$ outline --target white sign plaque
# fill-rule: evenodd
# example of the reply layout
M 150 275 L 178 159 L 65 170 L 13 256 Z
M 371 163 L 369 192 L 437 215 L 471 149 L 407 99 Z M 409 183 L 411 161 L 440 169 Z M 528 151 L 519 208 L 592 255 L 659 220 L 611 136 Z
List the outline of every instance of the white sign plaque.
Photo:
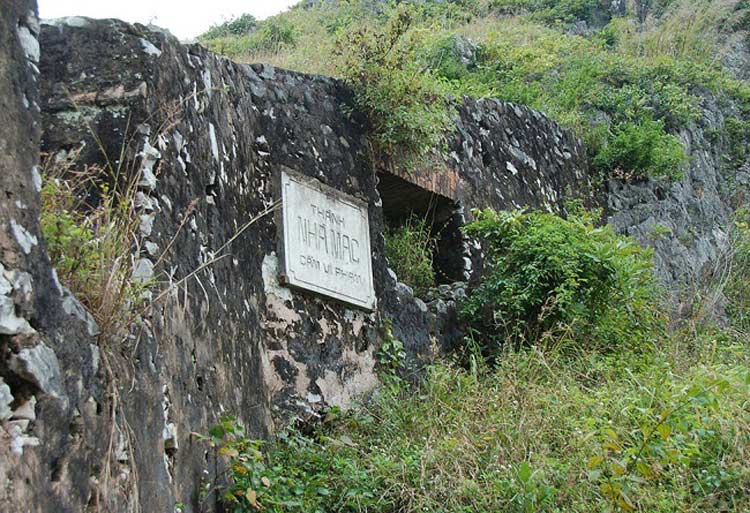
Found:
M 373 284 L 368 209 L 366 203 L 323 184 L 314 179 L 293 173 L 281 171 L 281 185 L 284 269 L 281 280 L 290 286 L 313 291 L 368 310 L 374 310 L 376 300 Z

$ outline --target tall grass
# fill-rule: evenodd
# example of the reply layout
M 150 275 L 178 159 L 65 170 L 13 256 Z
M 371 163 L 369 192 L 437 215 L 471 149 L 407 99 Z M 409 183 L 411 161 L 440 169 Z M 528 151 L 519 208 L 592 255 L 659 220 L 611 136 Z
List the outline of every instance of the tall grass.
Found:
M 432 367 L 424 383 L 414 391 L 389 386 L 376 399 L 350 414 L 333 413 L 312 438 L 293 432 L 282 435 L 265 453 L 246 451 L 222 431 L 217 442 L 226 444 L 222 452 L 230 458 L 233 484 L 226 497 L 238 513 L 254 511 L 258 505 L 268 511 L 484 513 L 505 512 L 613 512 L 618 511 L 669 512 L 680 511 L 703 512 L 746 511 L 750 506 L 750 471 L 745 463 L 750 453 L 750 414 L 746 408 L 749 362 L 746 342 L 709 336 L 687 343 L 677 335 L 649 354 L 622 352 L 608 356 L 584 350 L 576 358 L 534 348 L 508 351 L 492 369 L 481 363 L 468 369 L 445 362 Z
M 695 61 L 710 65 L 715 65 L 719 61 L 721 37 L 731 25 L 731 21 L 735 15 L 740 0 L 678 0 L 670 5 L 659 18 L 650 17 L 642 27 L 634 19 L 617 19 L 614 24 L 620 33 L 619 49 L 622 53 L 653 59 L 664 57 Z
M 93 165 L 80 168 L 78 160 L 79 151 L 46 158 L 43 170 L 41 229 L 46 241 L 52 265 L 57 271 L 59 280 L 78 298 L 94 317 L 104 338 L 117 337 L 133 319 L 132 312 L 137 310 L 149 285 L 133 279 L 133 255 L 140 251 L 139 214 L 136 204 L 140 174 L 125 175 L 111 172 L 106 165 Z

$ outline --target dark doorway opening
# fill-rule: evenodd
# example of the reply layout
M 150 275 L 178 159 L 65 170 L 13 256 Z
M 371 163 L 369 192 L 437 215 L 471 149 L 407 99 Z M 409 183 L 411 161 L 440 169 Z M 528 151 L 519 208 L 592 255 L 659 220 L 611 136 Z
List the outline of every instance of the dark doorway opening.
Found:
M 469 250 L 467 242 L 460 229 L 464 222 L 463 208 L 449 198 L 432 192 L 389 173 L 379 173 L 378 189 L 381 197 L 386 227 L 393 229 L 398 228 L 410 219 L 416 218 L 425 220 L 429 227 L 431 236 L 435 242 L 433 248 L 433 267 L 437 284 L 448 284 L 468 279 L 470 268 Z

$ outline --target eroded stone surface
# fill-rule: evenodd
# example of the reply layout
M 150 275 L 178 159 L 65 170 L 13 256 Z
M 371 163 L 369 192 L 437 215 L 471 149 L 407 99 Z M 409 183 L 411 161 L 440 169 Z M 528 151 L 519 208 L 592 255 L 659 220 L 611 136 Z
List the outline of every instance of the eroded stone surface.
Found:
M 77 512 L 85 509 L 90 492 L 89 478 L 93 468 L 102 462 L 106 449 L 105 425 L 96 414 L 75 425 L 75 411 L 90 396 L 103 396 L 92 368 L 88 346 L 94 340 L 81 320 L 64 310 L 59 284 L 47 258 L 39 228 L 40 187 L 39 156 L 40 119 L 38 88 L 40 52 L 39 29 L 35 2 L 28 0 L 6 0 L 0 9 L 0 191 L 3 199 L 0 203 L 0 421 L 0 496 L 0 510 Z
M 315 419 L 331 406 L 346 408 L 378 386 L 376 358 L 386 318 L 392 323 L 394 335 L 403 341 L 411 369 L 431 361 L 441 349 L 461 338 L 455 324 L 455 302 L 439 299 L 426 304 L 388 270 L 384 255 L 384 215 L 375 171 L 358 116 L 345 114 L 352 93 L 336 80 L 288 72 L 265 65 L 239 65 L 194 46 L 183 46 L 167 34 L 111 20 L 69 18 L 48 23 L 41 31 L 41 101 L 32 87 L 26 96 L 29 107 L 42 106 L 45 150 L 62 155 L 80 149 L 80 164 L 103 165 L 101 150 L 127 159 L 123 169 L 139 173 L 137 253 L 127 256 L 139 280 L 161 284 L 149 297 L 159 301 L 137 318 L 131 337 L 116 347 L 98 347 L 91 338 L 99 329 L 57 281 L 48 264 L 38 232 L 39 178 L 34 137 L 38 137 L 39 121 L 20 99 L 5 111 L 25 113 L 26 120 L 15 125 L 36 130 L 13 166 L 12 183 L 0 182 L 24 204 L 1 211 L 4 223 L 13 219 L 30 237 L 8 225 L 0 240 L 5 269 L 29 274 L 30 280 L 6 280 L 0 295 L 13 301 L 13 312 L 36 331 L 1 339 L 15 364 L 2 368 L 13 397 L 38 400 L 36 419 L 16 418 L 8 438 L 9 454 L 0 452 L 0 479 L 30 480 L 0 497 L 14 504 L 31 503 L 46 511 L 84 511 L 96 495 L 102 461 L 109 461 L 113 479 L 108 506 L 125 512 L 136 500 L 143 511 L 172 511 L 179 501 L 187 512 L 215 510 L 218 497 L 198 501 L 206 484 L 220 478 L 222 468 L 214 453 L 190 434 L 206 432 L 222 413 L 234 414 L 259 438 L 292 418 Z M 588 179 L 579 141 L 530 109 L 493 101 L 477 102 L 464 100 L 450 154 L 433 175 L 418 173 L 411 180 L 463 206 L 538 206 L 558 211 L 568 186 L 588 192 Z M 279 199 L 274 183 L 282 169 L 290 169 L 360 200 L 367 206 L 376 309 L 370 313 L 321 296 L 290 289 L 279 283 L 276 212 L 249 222 Z M 34 74 L 24 46 L 16 41 L 12 69 Z M 461 256 L 461 273 L 479 269 L 469 260 L 482 249 L 474 245 Z M 26 19 L 27 8 L 2 17 L 11 27 Z M 33 458 L 23 472 L 6 464 L 16 457 Z M 463 222 L 468 214 L 457 207 L 456 220 Z

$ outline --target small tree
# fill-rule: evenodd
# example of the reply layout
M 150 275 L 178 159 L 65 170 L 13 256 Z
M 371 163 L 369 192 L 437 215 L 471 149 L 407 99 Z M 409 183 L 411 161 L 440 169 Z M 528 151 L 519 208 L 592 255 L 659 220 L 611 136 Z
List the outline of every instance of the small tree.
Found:
M 419 65 L 416 52 L 420 42 L 420 33 L 413 29 L 413 9 L 405 5 L 400 5 L 383 27 L 361 27 L 346 33 L 337 43 L 335 52 L 339 59 L 338 70 L 345 82 L 354 89 L 354 106 L 366 114 L 370 125 L 371 136 L 377 150 L 391 156 L 421 156 L 440 144 L 442 136 L 449 126 L 450 118 L 446 100 L 438 93 L 438 83 L 430 70 L 424 69 Z

